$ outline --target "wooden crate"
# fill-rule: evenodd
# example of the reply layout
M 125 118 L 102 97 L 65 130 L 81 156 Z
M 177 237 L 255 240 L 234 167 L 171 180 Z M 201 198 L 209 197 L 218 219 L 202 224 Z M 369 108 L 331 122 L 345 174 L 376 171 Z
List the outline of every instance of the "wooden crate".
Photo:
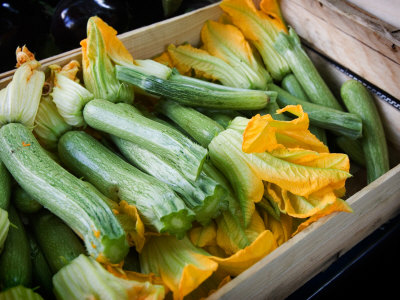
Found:
M 346 184 L 350 196 L 347 200 L 354 210 L 354 214 L 344 213 L 336 213 L 321 219 L 294 237 L 210 296 L 209 299 L 281 299 L 285 298 L 319 272 L 323 270 L 343 254 L 389 219 L 400 213 L 400 106 L 394 97 L 400 98 L 398 83 L 400 76 L 400 55 L 396 50 L 400 45 L 399 39 L 390 32 L 393 28 L 383 22 L 366 15 L 352 6 L 347 6 L 346 1 L 322 0 L 317 1 L 299 0 L 282 0 L 281 4 L 283 13 L 288 23 L 294 27 L 306 44 L 378 87 L 388 94 L 376 95 L 375 99 L 385 124 L 385 128 L 391 151 L 392 169 L 374 182 L 365 187 L 365 177 L 357 175 Z M 149 58 L 161 53 L 167 44 L 188 42 L 195 45 L 199 43 L 199 32 L 204 22 L 209 19 L 217 20 L 221 13 L 217 3 L 197 11 L 120 35 L 121 39 L 135 58 Z M 333 90 L 337 92 L 341 84 L 349 78 L 330 62 L 311 51 L 310 55 Z M 41 61 L 44 68 L 52 63 L 63 64 L 73 59 L 80 59 L 80 48 Z M 10 81 L 13 71 L 0 74 L 0 89 Z

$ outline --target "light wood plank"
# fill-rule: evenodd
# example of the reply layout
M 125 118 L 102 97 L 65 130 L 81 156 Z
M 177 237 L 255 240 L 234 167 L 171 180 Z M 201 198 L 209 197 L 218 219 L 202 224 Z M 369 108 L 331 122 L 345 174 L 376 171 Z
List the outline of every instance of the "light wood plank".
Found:
M 361 18 L 353 13 L 349 15 L 342 11 L 342 6 L 338 7 L 333 5 L 344 1 L 332 1 L 324 0 L 318 1 L 296 0 L 281 0 L 283 15 L 299 34 L 303 38 L 309 42 L 312 47 L 338 62 L 393 96 L 400 100 L 400 91 L 398 83 L 398 79 L 400 75 L 400 52 L 397 47 L 400 46 L 400 41 L 393 36 L 389 37 L 383 31 L 374 31 L 371 27 L 367 27 L 360 22 Z M 391 48 L 394 43 L 394 49 Z
M 208 300 L 223 299 L 284 299 L 318 273 L 322 271 L 361 240 L 380 226 L 383 220 L 387 220 L 400 213 L 400 165 L 399 165 L 348 199 L 349 204 L 354 208 L 354 213 L 345 213 L 333 214 L 318 221 L 282 245 L 252 267 L 244 272 L 210 296 Z

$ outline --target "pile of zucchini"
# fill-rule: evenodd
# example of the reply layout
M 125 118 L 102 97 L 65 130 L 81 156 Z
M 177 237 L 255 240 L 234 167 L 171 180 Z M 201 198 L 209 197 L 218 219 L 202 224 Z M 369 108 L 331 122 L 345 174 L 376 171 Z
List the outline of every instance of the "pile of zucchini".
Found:
M 188 231 L 195 225 L 206 226 L 218 216 L 233 221 L 245 231 L 255 208 L 246 207 L 248 191 L 245 183 L 253 178 L 251 170 L 247 173 L 233 162 L 214 144 L 213 160 L 209 159 L 208 147 L 215 137 L 224 130 L 235 117 L 271 113 L 275 117 L 290 121 L 291 115 L 274 115 L 277 108 L 300 104 L 309 117 L 313 133 L 326 144 L 339 145 L 355 162 L 366 165 L 369 183 L 390 169 L 386 141 L 380 118 L 371 96 L 361 83 L 351 80 L 342 85 L 341 93 L 346 112 L 332 94 L 301 47 L 299 39 L 293 30 L 277 36 L 274 46 L 287 67 L 280 79 L 265 78 L 264 90 L 223 85 L 187 76 L 151 60 L 135 61 L 117 60 L 104 44 L 98 18 L 91 18 L 88 23 L 88 39 L 83 42 L 83 86 L 78 79 L 79 62 L 72 62 L 66 67 L 52 66 L 48 76 L 40 70 L 40 65 L 26 48 L 20 49 L 17 55 L 19 66 L 10 84 L 0 92 L 0 299 L 7 299 L 69 299 L 79 299 L 90 294 L 97 299 L 130 299 L 129 290 L 141 288 L 157 299 L 163 298 L 165 290 L 161 285 L 117 278 L 100 265 L 119 267 L 140 273 L 139 254 L 150 236 L 169 235 L 185 241 Z M 274 208 L 265 199 L 258 204 L 274 213 Z M 133 101 L 138 94 L 149 102 Z M 148 264 L 146 270 L 154 272 Z

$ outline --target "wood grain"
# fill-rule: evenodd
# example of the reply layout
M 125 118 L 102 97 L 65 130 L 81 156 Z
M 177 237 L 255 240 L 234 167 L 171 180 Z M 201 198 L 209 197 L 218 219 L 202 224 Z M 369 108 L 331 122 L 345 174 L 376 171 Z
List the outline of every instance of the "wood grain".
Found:
M 284 299 L 315 275 L 325 269 L 362 239 L 371 233 L 381 225 L 383 221 L 392 218 L 400 212 L 400 164 L 380 178 L 357 193 L 347 200 L 354 210 L 354 213 L 345 213 L 333 214 L 321 219 L 282 245 L 267 256 L 210 296 L 208 300 L 223 299 Z
M 282 0 L 281 3 L 283 15 L 290 25 L 314 48 L 336 61 L 398 99 L 400 99 L 400 92 L 398 81 L 400 74 L 400 40 L 389 31 L 387 24 L 362 14 L 362 12 L 349 5 L 345 6 L 346 1 L 324 0 L 317 1 L 299 0 Z

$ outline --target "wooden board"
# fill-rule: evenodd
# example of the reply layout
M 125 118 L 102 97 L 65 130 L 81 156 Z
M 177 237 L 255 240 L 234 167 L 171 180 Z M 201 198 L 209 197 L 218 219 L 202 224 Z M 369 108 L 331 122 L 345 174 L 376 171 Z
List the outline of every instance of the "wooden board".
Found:
M 302 285 L 314 275 L 323 270 L 343 254 L 386 221 L 400 212 L 400 164 L 371 184 L 361 189 L 362 184 L 355 181 L 348 181 L 352 186 L 347 189 L 352 192 L 359 190 L 347 200 L 355 211 L 351 214 L 347 213 L 334 214 L 321 219 L 278 248 L 262 260 L 238 276 L 208 298 L 210 299 L 283 299 Z M 321 0 L 326 15 L 319 13 L 317 1 L 295 0 L 282 0 L 283 12 L 289 22 L 294 25 L 305 40 L 320 50 L 317 46 L 322 44 L 323 54 L 335 58 L 346 67 L 356 72 L 357 68 L 367 72 L 364 60 L 356 58 L 359 56 L 372 61 L 376 59 L 382 64 L 379 72 L 370 73 L 367 79 L 382 89 L 387 90 L 381 83 L 383 74 L 400 72 L 400 66 L 394 62 L 397 58 L 384 55 L 351 35 L 347 34 L 340 28 L 327 23 L 324 19 L 332 14 L 337 18 L 349 18 L 345 15 L 340 15 L 335 8 L 327 12 L 332 1 Z M 147 58 L 159 54 L 170 43 L 181 43 L 186 41 L 194 44 L 198 44 L 200 28 L 207 19 L 217 19 L 221 12 L 216 4 L 198 11 L 124 34 L 120 36 L 127 47 L 133 54 L 134 58 Z M 335 91 L 347 77 L 318 56 L 314 56 L 314 61 L 321 72 Z M 400 112 L 385 102 L 377 99 L 386 127 L 400 128 Z M 52 63 L 63 64 L 72 59 L 80 59 L 79 49 L 42 61 L 45 67 Z M 356 45 L 364 47 L 365 53 L 356 55 L 349 51 L 348 45 Z M 389 138 L 394 145 L 400 145 L 400 135 L 387 130 Z M 9 83 L 11 72 L 0 75 L 0 88 Z M 348 26 L 352 24 L 357 28 L 362 25 L 349 19 L 335 22 Z M 395 159 L 400 156 L 398 149 L 393 151 Z
M 281 4 L 284 17 L 293 28 L 314 48 L 336 61 L 344 65 L 355 73 L 372 83 L 396 98 L 400 100 L 400 91 L 398 81 L 400 74 L 400 36 L 395 31 L 394 27 L 374 17 L 367 15 L 346 1 L 330 0 L 311 1 L 307 0 L 282 0 Z

